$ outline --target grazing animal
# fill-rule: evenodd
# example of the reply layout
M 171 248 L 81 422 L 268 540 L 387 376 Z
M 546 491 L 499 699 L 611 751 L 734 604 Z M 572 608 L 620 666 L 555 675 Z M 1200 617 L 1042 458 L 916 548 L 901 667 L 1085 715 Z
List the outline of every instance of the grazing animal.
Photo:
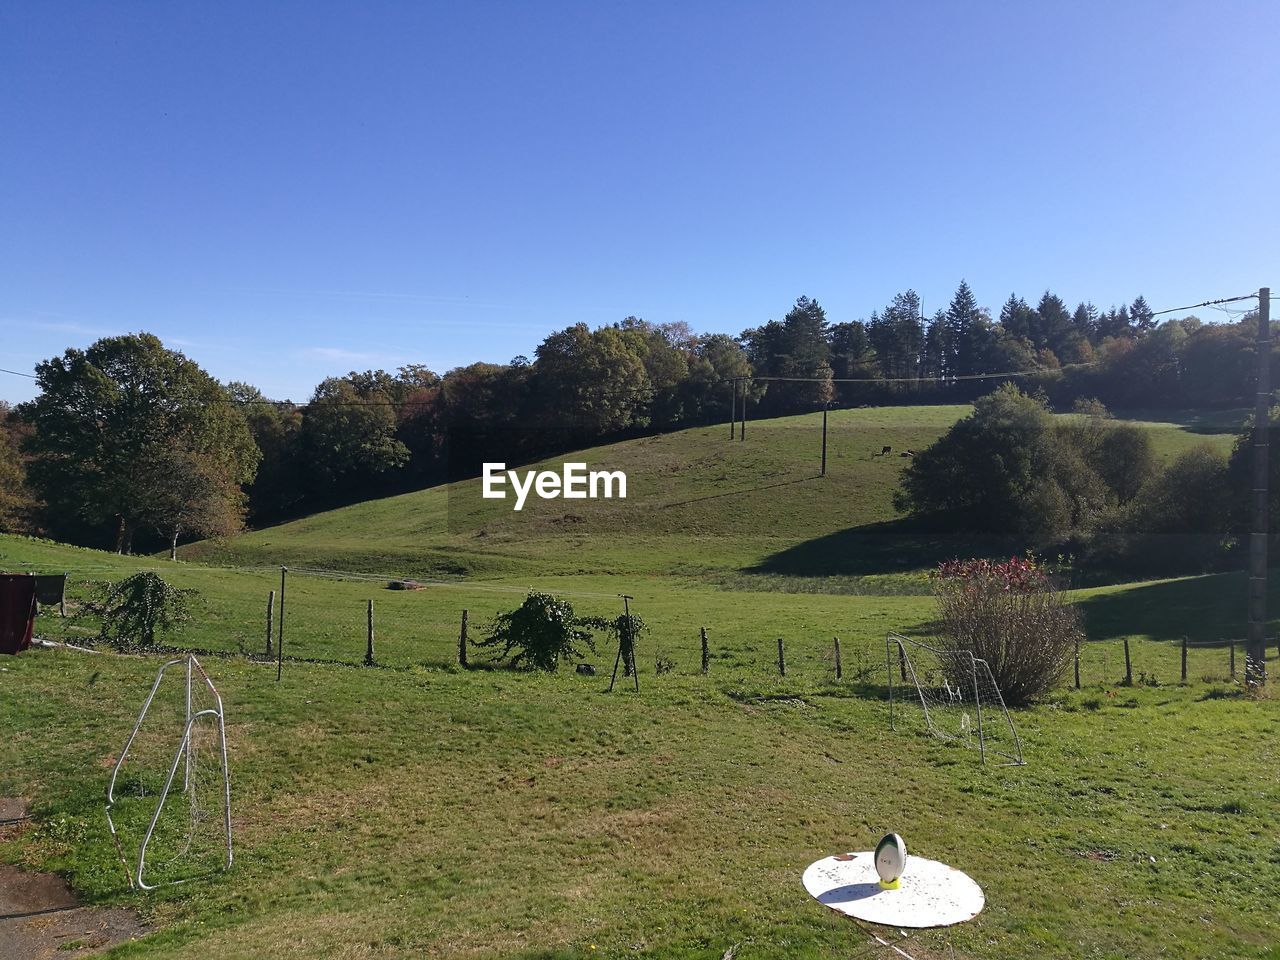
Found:
M 900 457 L 911 458 L 915 457 L 915 452 L 909 449 L 904 451 L 899 454 Z
M 884 456 L 890 454 L 892 451 L 892 447 L 885 445 L 879 454 L 873 454 L 872 457 L 873 459 L 878 456 Z

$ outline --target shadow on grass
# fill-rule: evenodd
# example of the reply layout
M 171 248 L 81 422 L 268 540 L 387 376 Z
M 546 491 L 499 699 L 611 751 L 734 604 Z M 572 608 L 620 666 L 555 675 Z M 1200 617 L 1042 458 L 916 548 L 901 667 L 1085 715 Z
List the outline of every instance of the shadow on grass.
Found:
M 1146 635 L 1156 640 L 1179 641 L 1184 635 L 1192 642 L 1211 645 L 1225 645 L 1232 638 L 1239 640 L 1246 636 L 1247 577 L 1242 571 L 1236 571 L 1151 583 L 1087 597 L 1079 601 L 1089 638 L 1097 640 L 1114 639 L 1129 635 Z M 1268 606 L 1272 612 L 1280 608 L 1280 568 L 1270 570 Z M 1272 618 L 1266 632 L 1273 635 L 1277 621 Z
M 773 554 L 743 572 L 805 577 L 859 576 L 892 573 L 932 568 L 944 561 L 960 557 L 986 556 L 991 557 L 1015 555 L 1021 552 L 1021 545 L 1014 538 L 994 535 L 964 534 L 945 531 L 939 523 L 913 518 L 904 518 L 855 527 L 804 542 Z
M 1237 434 L 1253 411 L 1245 408 L 1228 408 L 1219 410 L 1168 411 L 1149 409 L 1128 409 L 1112 412 L 1120 419 L 1154 422 L 1174 423 L 1182 427 L 1189 433 L 1205 435 Z

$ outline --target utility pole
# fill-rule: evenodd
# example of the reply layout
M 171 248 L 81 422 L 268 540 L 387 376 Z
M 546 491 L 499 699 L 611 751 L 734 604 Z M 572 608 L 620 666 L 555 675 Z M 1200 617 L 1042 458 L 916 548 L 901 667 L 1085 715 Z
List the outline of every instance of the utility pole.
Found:
M 1245 670 L 1246 686 L 1262 686 L 1266 680 L 1265 650 L 1267 619 L 1267 577 L 1269 520 L 1268 515 L 1269 443 L 1269 414 L 1271 399 L 1269 365 L 1271 348 L 1269 326 L 1270 288 L 1264 287 L 1259 290 L 1259 305 L 1256 347 L 1258 356 L 1254 434 L 1254 469 L 1252 527 L 1250 546 L 1249 615 Z
M 822 441 L 821 464 L 821 476 L 825 477 L 827 469 L 827 437 L 828 415 L 829 403 L 824 405 L 822 413 Z
M 730 424 L 731 428 L 730 439 L 735 439 L 736 435 L 737 406 L 738 386 L 738 381 L 735 377 L 731 382 L 731 419 Z

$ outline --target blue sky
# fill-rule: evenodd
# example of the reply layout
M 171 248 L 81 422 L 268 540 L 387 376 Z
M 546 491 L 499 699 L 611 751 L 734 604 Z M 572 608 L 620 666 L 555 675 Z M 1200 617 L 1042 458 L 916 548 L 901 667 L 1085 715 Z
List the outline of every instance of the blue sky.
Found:
M 946 301 L 962 276 L 994 310 L 1012 290 L 1032 299 L 1049 286 L 1072 304 L 1087 297 L 1104 306 L 1143 294 L 1157 309 L 1279 285 L 1280 5 L 1272 3 L 607 3 L 30 3 L 0 8 L 0 367 L 29 372 L 37 361 L 112 333 L 151 330 L 222 379 L 250 380 L 271 396 L 304 399 L 322 376 L 417 361 L 437 369 L 531 353 L 547 332 L 575 322 L 610 323 L 630 314 L 732 333 L 782 315 L 800 293 L 819 298 L 833 321 L 862 318 L 912 286 L 930 311 Z M 0 399 L 29 398 L 33 382 L 0 374 Z

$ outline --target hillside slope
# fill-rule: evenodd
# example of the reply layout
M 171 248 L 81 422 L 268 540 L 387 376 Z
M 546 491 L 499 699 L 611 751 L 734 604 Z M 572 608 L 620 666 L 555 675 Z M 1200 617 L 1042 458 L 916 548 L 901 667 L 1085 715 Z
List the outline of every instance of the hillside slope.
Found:
M 539 468 L 559 470 L 564 461 L 586 462 L 590 469 L 622 470 L 628 477 L 627 500 L 541 500 L 531 496 L 519 513 L 512 509 L 515 500 L 483 500 L 479 479 L 359 503 L 247 534 L 228 544 L 197 543 L 182 549 L 184 558 L 219 563 L 278 563 L 423 576 L 513 577 L 605 573 L 700 576 L 754 568 L 791 546 L 813 542 L 839 552 L 852 549 L 841 533 L 893 522 L 892 494 L 904 464 L 903 451 L 924 449 L 969 410 L 966 405 L 869 408 L 835 411 L 829 416 L 828 475 L 819 477 L 821 416 L 814 414 L 748 423 L 746 441 L 730 440 L 725 424 L 596 447 L 542 463 Z M 1167 457 L 1205 441 L 1227 450 L 1233 438 L 1219 418 L 1209 423 L 1188 417 L 1176 422 L 1136 421 L 1151 431 L 1159 455 Z

